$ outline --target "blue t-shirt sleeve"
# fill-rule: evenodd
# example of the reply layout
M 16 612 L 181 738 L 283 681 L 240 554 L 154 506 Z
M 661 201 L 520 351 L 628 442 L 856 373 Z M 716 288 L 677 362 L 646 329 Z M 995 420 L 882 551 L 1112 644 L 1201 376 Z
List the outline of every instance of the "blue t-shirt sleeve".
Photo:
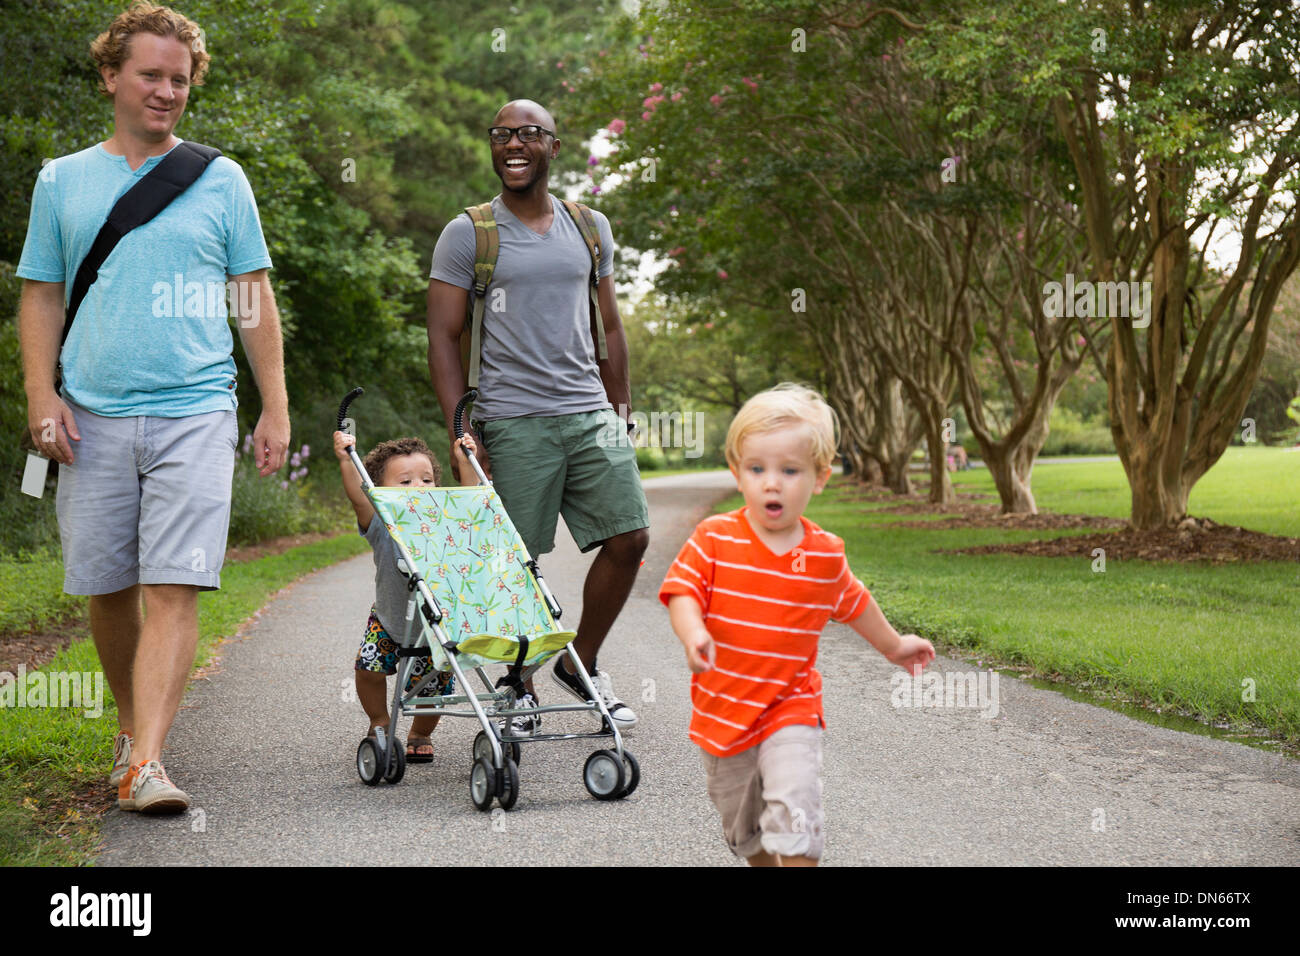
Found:
M 461 214 L 445 226 L 435 246 L 429 277 L 468 290 L 474 286 L 474 268 L 476 255 L 475 228 L 468 215 Z
M 67 266 L 64 260 L 62 238 L 52 196 L 53 164 L 49 164 L 37 179 L 32 198 L 31 210 L 25 243 L 16 274 L 21 278 L 44 282 L 68 282 Z
M 603 278 L 612 274 L 614 270 L 613 266 L 615 245 L 609 220 L 603 213 L 593 210 L 597 224 L 601 250 L 601 255 L 598 273 L 598 278 Z
M 230 162 L 233 169 L 230 220 L 230 226 L 226 239 L 227 271 L 228 275 L 240 275 L 258 270 L 270 268 L 272 264 L 262 231 L 255 199 L 243 170 L 237 164 Z M 214 162 L 222 162 L 223 156 Z

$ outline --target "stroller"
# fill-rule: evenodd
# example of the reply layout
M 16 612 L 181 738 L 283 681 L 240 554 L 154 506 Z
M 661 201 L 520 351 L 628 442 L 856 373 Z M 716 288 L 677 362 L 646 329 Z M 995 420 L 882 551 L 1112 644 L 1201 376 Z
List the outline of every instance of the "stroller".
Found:
M 580 738 L 611 738 L 612 748 L 595 750 L 585 761 L 582 781 L 596 800 L 620 800 L 635 791 L 641 773 L 571 642 L 575 632 L 558 629 L 561 610 L 474 455 L 468 458 L 479 480 L 478 486 L 375 488 L 353 445 L 348 454 L 360 474 L 362 489 L 398 546 L 398 568 L 409 588 L 404 634 L 397 640 L 399 661 L 389 724 L 361 741 L 356 756 L 357 771 L 365 784 L 398 783 L 405 773 L 405 747 L 397 735 L 398 717 L 431 714 L 478 719 L 481 729 L 473 743 L 469 787 L 473 806 L 485 812 L 496 799 L 505 811 L 518 801 L 521 744 Z M 588 693 L 589 702 L 519 709 L 515 705 L 525 692 L 524 681 L 550 658 L 565 651 Z M 600 730 L 588 733 L 511 735 L 511 716 L 587 710 L 603 720 Z M 473 389 L 460 398 L 455 410 L 455 435 L 462 438 L 464 408 L 478 397 Z M 338 412 L 338 429 L 343 430 L 349 405 L 365 391 L 358 386 L 343 399 Z M 419 680 L 406 690 L 418 658 L 428 654 L 433 662 Z M 483 668 L 500 663 L 508 667 L 494 684 Z M 473 693 L 467 674 L 475 674 L 485 691 Z M 452 693 L 440 693 L 450 672 L 455 679 Z

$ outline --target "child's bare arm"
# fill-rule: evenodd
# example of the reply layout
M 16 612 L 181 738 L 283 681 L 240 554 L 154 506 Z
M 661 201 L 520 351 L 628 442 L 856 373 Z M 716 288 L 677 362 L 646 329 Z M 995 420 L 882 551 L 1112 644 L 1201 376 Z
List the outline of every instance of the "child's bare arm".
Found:
M 668 605 L 672 627 L 685 649 L 689 668 L 694 673 L 705 673 L 714 666 L 716 651 L 712 637 L 705 624 L 699 603 L 691 595 L 677 594 L 670 597 Z
M 334 434 L 334 452 L 339 460 L 344 488 L 356 514 L 358 525 L 363 531 L 367 529 L 374 514 L 374 510 L 362 489 L 360 475 L 350 459 L 347 449 L 355 444 L 355 437 L 337 430 Z
M 477 451 L 475 440 L 470 433 L 466 432 L 461 439 L 452 444 L 452 453 L 456 466 L 456 471 L 462 486 L 474 485 L 478 484 L 478 478 L 468 460 L 466 452 L 470 455 L 475 455 Z
M 935 657 L 935 652 L 931 643 L 914 634 L 899 635 L 885 617 L 874 599 L 870 599 L 864 612 L 850 622 L 849 626 L 862 636 L 889 661 L 907 670 L 916 677 Z

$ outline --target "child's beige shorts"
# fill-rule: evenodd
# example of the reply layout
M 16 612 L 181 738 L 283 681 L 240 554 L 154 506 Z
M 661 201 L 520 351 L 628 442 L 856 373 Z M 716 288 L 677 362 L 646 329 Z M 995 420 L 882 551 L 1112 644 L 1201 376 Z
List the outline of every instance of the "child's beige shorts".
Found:
M 754 747 L 733 756 L 720 758 L 702 751 L 709 796 L 720 813 L 725 838 L 733 853 L 745 859 L 761 851 L 784 856 L 821 857 L 823 849 L 822 816 L 822 728 L 809 725 L 793 725 L 781 728 Z

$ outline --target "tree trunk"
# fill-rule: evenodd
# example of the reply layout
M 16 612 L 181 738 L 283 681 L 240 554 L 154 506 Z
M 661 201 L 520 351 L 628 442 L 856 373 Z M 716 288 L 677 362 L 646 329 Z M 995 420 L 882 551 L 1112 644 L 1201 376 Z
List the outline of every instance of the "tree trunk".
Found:
M 927 414 L 926 438 L 930 461 L 929 469 L 930 477 L 930 487 L 928 499 L 931 503 L 943 506 L 950 505 L 956 501 L 946 464 L 946 449 L 947 443 L 944 437 L 944 429 L 941 410 L 939 415 Z
M 896 456 L 887 463 L 888 467 L 884 469 L 883 483 L 888 489 L 899 495 L 911 495 L 913 488 L 909 475 L 910 457 L 910 448 L 907 454 Z
M 1029 473 L 1032 468 L 1033 454 L 1025 454 L 1023 445 L 1011 451 L 996 446 L 985 452 L 984 461 L 992 476 L 1000 499 L 1001 512 L 1005 514 L 1037 514 L 1036 505 L 1030 486 Z

